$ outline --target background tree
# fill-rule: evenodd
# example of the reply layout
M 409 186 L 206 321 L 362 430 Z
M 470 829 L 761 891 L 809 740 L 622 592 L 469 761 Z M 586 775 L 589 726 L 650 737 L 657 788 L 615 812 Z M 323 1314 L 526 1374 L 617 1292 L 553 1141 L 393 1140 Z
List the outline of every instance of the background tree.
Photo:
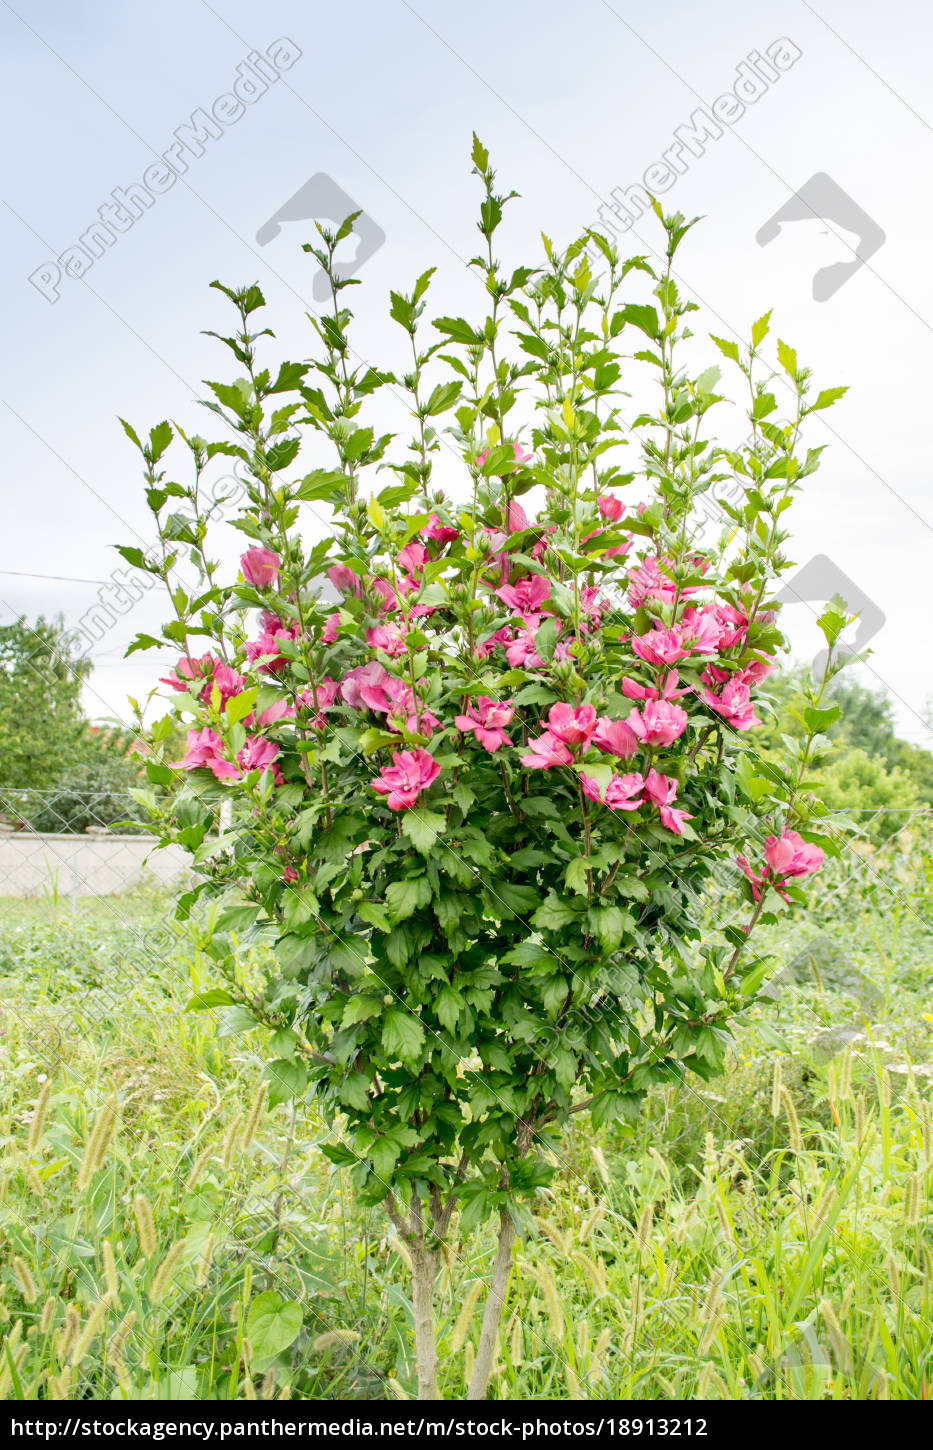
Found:
M 12 624 L 0 627 L 0 811 L 9 818 L 22 820 L 38 831 L 82 831 L 93 825 L 108 825 L 140 814 L 138 805 L 126 792 L 139 781 L 140 758 L 133 753 L 137 736 L 117 725 L 91 726 L 81 704 L 81 693 L 91 669 L 91 660 L 79 654 L 62 616 L 30 622 L 23 615 Z

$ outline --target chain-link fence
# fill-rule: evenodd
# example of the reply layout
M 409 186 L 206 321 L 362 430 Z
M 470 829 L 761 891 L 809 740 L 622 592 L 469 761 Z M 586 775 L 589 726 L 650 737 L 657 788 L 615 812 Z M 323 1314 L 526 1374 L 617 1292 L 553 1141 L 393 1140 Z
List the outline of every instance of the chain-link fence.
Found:
M 90 792 L 0 788 L 0 898 L 70 898 L 74 907 L 78 898 L 110 896 L 149 884 L 169 888 L 181 883 L 190 869 L 190 857 L 178 846 L 159 848 L 157 838 L 149 832 L 136 802 L 128 793 L 109 790 Z

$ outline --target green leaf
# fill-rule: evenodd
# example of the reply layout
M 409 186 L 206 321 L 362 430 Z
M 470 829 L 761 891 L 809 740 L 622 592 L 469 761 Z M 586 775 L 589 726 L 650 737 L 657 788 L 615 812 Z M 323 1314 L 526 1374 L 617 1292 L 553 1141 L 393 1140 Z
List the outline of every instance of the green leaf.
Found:
M 576 907 L 562 900 L 552 889 L 543 903 L 535 912 L 531 919 L 533 925 L 540 928 L 550 930 L 559 930 L 577 918 L 578 912 Z
M 219 1006 L 229 1006 L 234 1004 L 236 1000 L 225 988 L 215 988 L 204 992 L 194 994 L 186 1004 L 185 1011 L 194 1011 L 207 1010 Z
M 380 1012 L 384 1008 L 381 999 L 364 995 L 356 995 L 351 998 L 345 1008 L 341 1020 L 341 1027 L 347 1027 L 368 1019 Z
M 252 1301 L 247 1318 L 246 1331 L 253 1350 L 254 1361 L 259 1369 L 286 1350 L 298 1336 L 303 1322 L 301 1306 L 297 1301 L 284 1301 L 276 1291 L 268 1290 L 260 1294 Z
M 649 305 L 629 304 L 621 309 L 621 315 L 623 322 L 632 324 L 653 340 L 658 340 L 660 336 L 660 326 L 655 308 Z
M 433 1004 L 438 1019 L 449 1032 L 454 1033 L 465 1006 L 464 1000 L 460 992 L 449 983 L 442 988 Z
M 243 720 L 254 708 L 258 694 L 258 687 L 254 686 L 227 700 L 224 713 L 226 722 L 230 725 L 236 724 Z
M 369 1156 L 378 1177 L 384 1181 L 389 1179 L 401 1153 L 401 1145 L 390 1136 L 382 1136 L 375 1141 L 369 1151 Z
M 414 1064 L 420 1056 L 424 1045 L 425 1035 L 424 1030 L 417 1016 L 402 1008 L 392 1008 L 387 1011 L 382 1030 L 382 1044 L 389 1056 L 398 1059 L 407 1064 Z
M 565 875 L 565 882 L 569 890 L 584 896 L 588 894 L 587 867 L 587 857 L 577 857 L 568 864 Z
M 614 952 L 621 943 L 624 932 L 631 918 L 618 907 L 612 905 L 590 908 L 589 917 L 593 922 L 602 947 L 607 952 Z
M 843 396 L 848 390 L 847 385 L 823 390 L 818 395 L 814 403 L 810 405 L 808 411 L 814 411 L 827 408 L 831 406 Z
M 796 377 L 798 370 L 797 356 L 795 350 L 785 343 L 779 340 L 777 346 L 777 353 L 779 362 L 786 372 L 792 377 Z
M 771 309 L 752 324 L 752 344 L 754 348 L 757 348 L 767 335 L 769 330 L 771 314 Z
M 427 904 L 431 896 L 431 887 L 426 875 L 390 883 L 386 891 L 386 903 L 391 921 L 396 923 L 411 916 L 418 907 Z
M 483 338 L 462 318 L 442 317 L 434 320 L 434 327 L 457 342 L 472 346 L 482 346 Z
M 389 932 L 391 928 L 391 921 L 382 906 L 378 903 L 364 900 L 358 903 L 357 909 L 359 914 L 363 919 L 384 932 Z
M 285 1058 L 273 1060 L 265 1065 L 262 1076 L 270 1085 L 268 1101 L 270 1108 L 302 1096 L 306 1091 L 308 1084 L 308 1075 L 304 1066 Z
M 355 1167 L 359 1162 L 359 1156 L 343 1144 L 320 1144 L 320 1150 L 327 1159 L 339 1167 Z
M 436 844 L 438 836 L 445 830 L 446 823 L 443 815 L 423 809 L 409 809 L 402 814 L 402 831 L 422 854 L 430 854 Z
M 740 358 L 737 342 L 729 340 L 710 334 L 711 339 L 723 355 L 735 362 L 739 364 Z
M 814 706 L 806 706 L 803 712 L 804 719 L 809 731 L 815 734 L 823 731 L 841 717 L 841 707 L 836 704 L 826 708 L 818 708 Z
M 540 657 L 547 662 L 552 660 L 556 646 L 558 634 L 558 620 L 550 614 L 539 627 L 535 636 L 535 648 Z

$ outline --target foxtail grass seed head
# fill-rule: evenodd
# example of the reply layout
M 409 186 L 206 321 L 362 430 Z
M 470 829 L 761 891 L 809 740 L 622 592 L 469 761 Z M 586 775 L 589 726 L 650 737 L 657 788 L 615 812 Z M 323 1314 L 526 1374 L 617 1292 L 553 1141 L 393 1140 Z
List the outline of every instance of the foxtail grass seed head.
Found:
M 112 1242 L 106 1238 L 102 1244 L 102 1256 L 105 1279 L 112 1301 L 116 1303 L 119 1293 L 119 1279 Z
M 244 1267 L 242 1286 L 241 1293 L 241 1297 L 244 1308 L 248 1307 L 250 1299 L 253 1271 L 251 1263 L 248 1260 Z
M 312 1341 L 312 1347 L 315 1352 L 322 1352 L 333 1347 L 355 1343 L 360 1340 L 360 1334 L 356 1331 L 345 1329 L 336 1329 L 319 1335 Z
M 611 1328 L 606 1328 L 599 1335 L 590 1356 L 590 1373 L 601 1372 L 602 1362 L 606 1352 L 611 1342 L 612 1332 Z
M 214 1252 L 216 1240 L 213 1229 L 207 1236 L 201 1253 L 198 1258 L 195 1276 L 195 1283 L 198 1288 L 203 1287 L 207 1280 Z
M 575 1250 L 571 1256 L 573 1261 L 583 1272 L 595 1297 L 600 1300 L 608 1296 L 608 1287 L 605 1268 L 601 1260 L 592 1258 L 581 1250 Z
M 551 1333 L 556 1342 L 562 1340 L 565 1332 L 565 1319 L 556 1282 L 548 1269 L 542 1266 L 535 1274 L 541 1288 L 550 1324 Z
M 137 1315 L 135 1309 L 130 1309 L 121 1319 L 110 1340 L 107 1352 L 107 1358 L 110 1363 L 116 1363 L 121 1360 L 128 1339 L 135 1323 Z
M 52 1080 L 50 1076 L 43 1084 L 36 1102 L 30 1122 L 27 1137 L 27 1148 L 29 1152 L 34 1152 L 41 1142 L 45 1129 L 53 1087 Z
M 781 1087 L 781 1101 L 783 1106 L 788 1128 L 788 1142 L 793 1151 L 798 1153 L 803 1151 L 803 1142 L 797 1112 L 792 1098 L 786 1087 Z
M 238 1114 L 230 1124 L 223 1143 L 222 1156 L 222 1166 L 225 1172 L 229 1172 L 232 1168 L 239 1148 L 242 1119 Z
M 469 1388 L 472 1378 L 475 1359 L 474 1350 L 472 1342 L 468 1342 L 465 1348 L 464 1355 L 464 1385 Z
M 905 1186 L 904 1203 L 904 1214 L 906 1227 L 918 1227 L 920 1222 L 922 1194 L 922 1184 L 920 1174 L 914 1173 L 908 1179 Z
M 707 1131 L 704 1138 L 704 1171 L 707 1177 L 713 1177 L 717 1171 L 718 1161 L 718 1154 L 716 1148 L 714 1136 L 711 1131 Z
M 252 1143 L 265 1108 L 268 1095 L 268 1084 L 263 1081 L 258 1090 L 244 1125 L 241 1143 L 241 1151 L 247 1151 Z
M 568 1362 L 565 1369 L 565 1381 L 569 1398 L 573 1400 L 579 1400 L 581 1397 L 579 1380 L 575 1372 Z
M 510 1345 L 510 1356 L 513 1367 L 519 1367 L 524 1361 L 524 1334 L 522 1322 L 516 1314 L 512 1327 Z
M 653 1204 L 649 1202 L 643 1209 L 638 1222 L 635 1234 L 635 1242 L 637 1250 L 640 1255 L 646 1253 L 650 1245 L 654 1219 L 654 1209 Z
M 881 1073 L 880 1084 L 880 1096 L 882 1104 L 888 1110 L 891 1105 L 891 1076 L 888 1068 L 884 1068 Z
M 55 1320 L 59 1302 L 58 1298 L 54 1296 L 50 1296 L 45 1303 L 39 1321 L 39 1328 L 41 1333 L 46 1334 L 50 1331 Z
M 854 1133 L 856 1146 L 860 1147 L 865 1137 L 867 1122 L 867 1106 L 865 1096 L 861 1094 L 856 1098 L 854 1120 Z
M 924 1109 L 922 1121 L 922 1131 L 924 1166 L 928 1171 L 933 1165 L 933 1115 L 928 1104 Z
M 396 1399 L 405 1400 L 409 1398 L 408 1394 L 398 1380 L 390 1374 L 387 1378 L 387 1386 Z M 469 1384 L 469 1378 L 466 1383 Z
M 142 1194 L 137 1194 L 134 1199 L 134 1212 L 139 1242 L 140 1253 L 146 1258 L 150 1258 L 155 1254 L 157 1246 L 157 1240 L 152 1209 L 147 1197 Z
M 598 1145 L 593 1145 L 590 1151 L 591 1156 L 598 1175 L 604 1186 L 608 1190 L 611 1185 L 611 1180 L 607 1164 L 603 1153 Z
M 771 1100 L 771 1116 L 776 1119 L 780 1115 L 783 1085 L 782 1078 L 782 1058 L 776 1057 L 774 1065 Z
M 888 1282 L 895 1298 L 899 1299 L 901 1295 L 902 1286 L 900 1269 L 896 1258 L 892 1251 L 887 1254 L 887 1272 Z
M 214 1146 L 209 1143 L 201 1152 L 193 1163 L 186 1180 L 186 1189 L 191 1190 L 197 1185 L 209 1160 L 214 1156 Z
M 850 1367 L 850 1356 L 849 1347 L 839 1318 L 830 1300 L 824 1297 L 820 1300 L 819 1310 L 829 1336 L 837 1369 L 846 1373 Z
M 720 1193 L 716 1193 L 713 1198 L 714 1209 L 723 1238 L 730 1242 L 734 1241 L 735 1231 L 730 1219 L 726 1205 Z
M 46 1203 L 48 1202 L 44 1197 L 45 1193 L 45 1189 L 33 1163 L 29 1157 L 24 1157 L 23 1162 L 23 1170 L 29 1186 L 35 1195 Z
M 398 1237 L 392 1237 L 389 1241 L 389 1247 L 393 1251 L 401 1258 L 407 1269 L 411 1272 L 413 1267 L 412 1257 L 408 1248 Z
M 709 1320 L 705 1327 L 697 1348 L 698 1355 L 702 1358 L 708 1354 L 724 1321 L 725 1315 L 719 1310 Z
M 711 1385 L 712 1377 L 715 1372 L 713 1365 L 708 1363 L 701 1368 L 696 1385 L 696 1398 L 701 1399 L 705 1399 L 709 1398 L 709 1392 Z
M 115 1133 L 119 1109 L 116 1095 L 112 1095 L 104 1104 L 99 1113 L 86 1144 L 84 1156 L 78 1173 L 77 1184 L 79 1191 L 85 1191 L 90 1185 L 96 1173 L 104 1163 Z
M 66 1306 L 64 1323 L 55 1345 L 55 1354 L 60 1361 L 64 1361 L 80 1328 L 80 1317 L 74 1303 L 70 1303 Z
M 547 1220 L 537 1220 L 538 1228 L 559 1252 L 562 1256 L 566 1256 L 568 1249 L 568 1244 L 565 1235 Z
M 845 1049 L 840 1061 L 838 1084 L 838 1096 L 841 1101 L 852 1101 L 852 1077 L 853 1055 L 850 1044 Z
M 93 1306 L 86 1322 L 75 1342 L 71 1352 L 70 1361 L 72 1367 L 77 1368 L 85 1357 L 91 1346 L 98 1336 L 102 1327 L 108 1306 L 107 1298 L 102 1298 Z
M 585 1316 L 578 1324 L 576 1339 L 577 1354 L 582 1360 L 585 1356 L 589 1346 L 590 1328 L 588 1319 Z
M 49 1398 L 56 1400 L 65 1400 L 69 1398 L 72 1376 L 71 1369 L 66 1367 L 57 1376 L 50 1376 L 47 1382 Z
M 255 1386 L 253 1380 L 252 1374 L 248 1371 L 244 1373 L 243 1384 L 244 1399 L 255 1401 L 257 1398 Z
M 711 1275 L 700 1314 L 701 1319 L 705 1322 L 709 1321 L 716 1313 L 721 1302 L 723 1277 L 721 1271 L 716 1271 Z
M 12 1260 L 12 1270 L 23 1299 L 28 1304 L 34 1304 L 38 1297 L 38 1291 L 29 1265 L 21 1256 L 15 1255 Z
M 464 1345 L 476 1309 L 483 1291 L 484 1285 L 482 1280 L 477 1280 L 472 1285 L 463 1303 L 452 1332 L 450 1340 L 450 1353 L 457 1353 Z
M 274 1393 L 277 1384 L 277 1380 L 275 1368 L 271 1367 L 264 1376 L 260 1390 L 260 1396 L 262 1400 L 270 1400 L 274 1397 Z
M 649 1155 L 657 1165 L 668 1187 L 671 1187 L 671 1176 L 669 1167 L 665 1159 L 654 1145 L 651 1145 L 648 1150 Z
M 579 1234 L 579 1242 L 584 1244 L 588 1241 L 605 1218 L 606 1212 L 604 1205 L 598 1204 L 582 1225 Z
M 153 1278 L 149 1291 L 149 1297 L 152 1302 L 157 1303 L 161 1302 L 170 1288 L 173 1281 L 185 1248 L 185 1240 L 178 1240 L 168 1251 L 159 1265 Z

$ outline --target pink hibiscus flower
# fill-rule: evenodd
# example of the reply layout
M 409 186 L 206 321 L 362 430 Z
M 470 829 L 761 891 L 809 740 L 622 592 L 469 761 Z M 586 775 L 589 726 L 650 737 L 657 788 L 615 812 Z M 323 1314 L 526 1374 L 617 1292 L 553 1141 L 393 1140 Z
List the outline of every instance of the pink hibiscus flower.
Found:
M 456 727 L 463 733 L 473 732 L 481 745 L 490 753 L 494 753 L 503 745 L 511 745 L 511 740 L 503 728 L 511 722 L 514 715 L 514 706 L 510 701 L 496 702 L 489 697 L 481 696 L 469 705 L 466 714 L 456 715 L 455 720 Z
M 593 735 L 597 725 L 597 716 L 595 708 L 590 704 L 577 707 L 564 703 L 556 703 L 550 707 L 547 719 L 548 731 L 552 736 L 568 745 L 586 745 Z
M 371 782 L 372 789 L 387 797 L 387 806 L 394 811 L 408 809 L 414 806 L 421 792 L 430 785 L 440 773 L 440 767 L 427 750 L 418 748 L 414 750 L 393 751 L 393 765 L 384 768 L 380 775 Z
M 521 764 L 530 769 L 550 769 L 558 766 L 570 764 L 573 758 L 569 746 L 546 730 L 542 736 L 529 740 L 529 753 L 521 756 Z
M 240 564 L 244 579 L 249 585 L 262 590 L 273 588 L 277 582 L 281 563 L 279 556 L 273 550 L 263 547 L 252 547 L 240 557 Z
M 645 702 L 642 711 L 634 707 L 627 718 L 627 723 L 633 733 L 645 745 L 652 747 L 669 745 L 681 735 L 687 726 L 687 714 L 681 707 L 664 700 L 650 700 Z

